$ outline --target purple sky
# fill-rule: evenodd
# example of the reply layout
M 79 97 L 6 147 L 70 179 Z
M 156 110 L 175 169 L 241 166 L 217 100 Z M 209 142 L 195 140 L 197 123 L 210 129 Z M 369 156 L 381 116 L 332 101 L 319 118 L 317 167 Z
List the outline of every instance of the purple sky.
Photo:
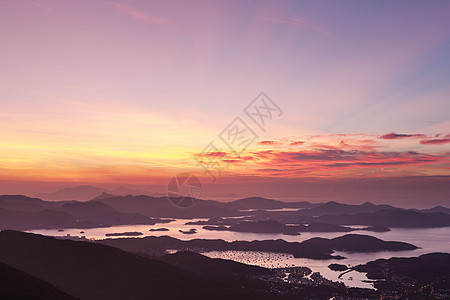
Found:
M 243 109 L 263 90 L 283 111 L 282 116 L 273 120 L 265 131 L 257 131 L 258 138 L 240 158 L 221 145 L 229 157 L 230 166 L 210 194 L 220 191 L 219 184 L 239 184 L 245 182 L 276 183 L 280 180 L 300 180 L 305 177 L 326 180 L 353 180 L 383 178 L 450 176 L 450 12 L 450 3 L 446 1 L 123 1 L 85 1 L 19 0 L 0 2 L 0 136 L 0 192 L 34 191 L 84 183 L 100 184 L 165 184 L 171 176 L 184 171 L 202 173 L 194 158 L 237 116 L 243 116 Z M 303 192 L 291 186 L 289 195 Z M 442 202 L 450 199 L 436 196 Z M 253 189 L 239 194 L 252 194 Z

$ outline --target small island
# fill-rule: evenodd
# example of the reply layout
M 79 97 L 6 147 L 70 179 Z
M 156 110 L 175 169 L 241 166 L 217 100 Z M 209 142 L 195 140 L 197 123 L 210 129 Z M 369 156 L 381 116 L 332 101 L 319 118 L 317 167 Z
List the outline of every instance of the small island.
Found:
M 140 236 L 144 234 L 141 232 L 123 232 L 121 233 L 108 233 L 104 235 L 108 237 L 113 236 Z
M 380 232 L 388 232 L 392 230 L 386 226 L 382 225 L 373 225 L 375 226 L 371 226 L 360 229 L 361 230 L 365 231 Z
M 208 225 L 201 227 L 205 230 L 216 231 L 227 231 L 230 229 L 226 226 L 221 225 L 219 226 Z
M 193 234 L 197 233 L 196 229 L 194 228 L 192 228 L 188 230 L 183 231 L 185 230 L 180 230 L 178 231 L 184 234 Z
M 167 228 L 153 228 L 151 229 L 148 230 L 152 232 L 159 231 L 169 231 L 169 229 Z
M 348 267 L 344 265 L 340 264 L 333 264 L 335 263 L 328 265 L 328 268 L 332 270 L 333 271 L 340 271 L 340 272 L 348 270 Z

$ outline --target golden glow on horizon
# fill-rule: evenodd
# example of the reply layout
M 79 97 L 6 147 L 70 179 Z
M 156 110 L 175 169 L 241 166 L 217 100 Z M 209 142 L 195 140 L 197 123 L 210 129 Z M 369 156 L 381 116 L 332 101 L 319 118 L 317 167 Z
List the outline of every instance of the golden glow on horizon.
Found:
M 403 7 L 381 7 L 375 2 L 355 6 L 335 5 L 336 13 L 312 2 L 299 5 L 295 1 L 242 3 L 238 1 L 228 1 L 220 5 L 186 2 L 174 3 L 153 1 L 113 2 L 105 1 L 52 1 L 40 6 L 32 1 L 6 1 L 0 10 L 1 66 L 5 72 L 0 72 L 0 180 L 28 180 L 132 183 L 166 179 L 181 171 L 203 172 L 194 159 L 262 89 L 284 110 L 283 116 L 271 125 L 271 131 L 258 132 L 260 139 L 239 157 L 229 152 L 230 166 L 223 176 L 270 178 L 277 177 L 356 177 L 442 175 L 450 175 L 449 109 L 449 53 L 450 20 L 447 16 L 448 4 L 436 3 L 426 6 L 416 3 Z M 378 136 L 392 132 L 418 134 L 424 136 L 383 139 Z

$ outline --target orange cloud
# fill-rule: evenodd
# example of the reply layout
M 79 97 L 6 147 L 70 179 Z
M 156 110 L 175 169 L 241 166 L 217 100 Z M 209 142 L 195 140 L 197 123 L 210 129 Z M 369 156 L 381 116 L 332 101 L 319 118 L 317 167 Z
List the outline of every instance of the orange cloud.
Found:
M 279 144 L 278 142 L 269 140 L 264 140 L 266 141 L 261 141 L 257 143 L 260 145 L 275 145 Z

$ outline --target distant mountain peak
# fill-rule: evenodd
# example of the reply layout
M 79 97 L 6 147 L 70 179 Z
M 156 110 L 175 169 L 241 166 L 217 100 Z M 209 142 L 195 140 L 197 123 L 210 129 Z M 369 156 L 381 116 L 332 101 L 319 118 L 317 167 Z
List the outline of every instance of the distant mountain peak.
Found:
M 104 189 L 97 187 L 89 185 L 80 185 L 82 186 L 70 187 L 64 188 L 52 193 L 43 193 L 36 196 L 46 200 L 88 200 L 93 198 L 105 191 Z
M 118 195 L 114 195 L 106 192 L 102 192 L 101 194 L 92 199 L 92 201 L 105 199 L 115 197 Z
M 328 201 L 330 202 L 326 202 L 326 203 L 322 205 L 325 206 L 341 206 L 346 204 L 335 202 L 337 201 Z

